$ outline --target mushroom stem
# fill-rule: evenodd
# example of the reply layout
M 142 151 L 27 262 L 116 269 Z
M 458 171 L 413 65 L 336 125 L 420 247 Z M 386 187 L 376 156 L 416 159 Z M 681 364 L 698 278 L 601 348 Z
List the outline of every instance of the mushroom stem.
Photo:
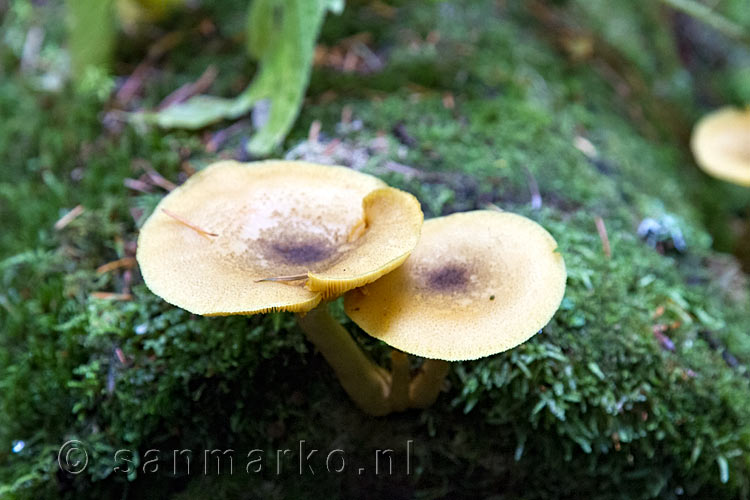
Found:
M 426 408 L 432 405 L 436 400 L 439 394 L 446 376 L 450 368 L 450 364 L 447 361 L 434 359 L 426 359 L 423 363 L 418 374 L 412 380 L 409 387 L 409 397 L 412 408 Z
M 390 394 L 391 408 L 395 411 L 403 411 L 410 407 L 409 389 L 410 379 L 410 375 L 409 360 L 407 355 L 401 351 L 393 350 L 391 353 L 391 370 L 392 378 Z
M 307 337 L 318 349 L 335 372 L 342 386 L 355 404 L 364 412 L 374 416 L 386 415 L 392 411 L 391 402 L 389 397 L 391 390 L 391 375 L 384 369 L 373 362 L 360 348 L 348 332 L 329 314 L 327 305 L 323 304 L 308 312 L 297 316 L 298 322 Z

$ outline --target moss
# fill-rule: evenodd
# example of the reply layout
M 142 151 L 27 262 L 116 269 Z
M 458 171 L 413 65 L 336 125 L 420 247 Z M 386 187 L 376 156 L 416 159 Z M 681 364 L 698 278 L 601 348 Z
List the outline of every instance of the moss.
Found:
M 702 201 L 733 190 L 707 180 L 695 169 L 678 136 L 651 133 L 631 114 L 633 103 L 620 97 L 591 66 L 569 61 L 535 29 L 526 10 L 482 1 L 459 6 L 447 2 L 403 5 L 395 22 L 383 21 L 365 5 L 353 4 L 323 30 L 329 44 L 378 17 L 373 42 L 388 63 L 378 75 L 344 75 L 321 69 L 315 72 L 307 103 L 286 148 L 302 142 L 313 119 L 322 121 L 321 141 L 336 134 L 344 148 L 365 152 L 360 167 L 418 195 L 429 216 L 495 205 L 533 217 L 555 235 L 570 271 L 566 299 L 552 323 L 531 341 L 508 353 L 454 366 L 448 390 L 432 409 L 369 420 L 354 409 L 324 363 L 308 346 L 289 315 L 243 318 L 199 318 L 165 304 L 125 271 L 97 273 L 99 265 L 131 255 L 138 223 L 161 196 L 127 191 L 122 182 L 143 173 L 135 159 L 144 159 L 169 180 L 181 182 L 186 164 L 200 168 L 216 156 L 204 149 L 198 134 L 102 130 L 100 101 L 95 93 L 41 94 L 16 77 L 0 81 L 0 159 L 7 174 L 0 182 L 0 214 L 8 230 L 0 233 L 0 367 L 0 496 L 16 498 L 129 496 L 133 498 L 228 496 L 256 490 L 269 497 L 388 497 L 617 498 L 725 498 L 748 496 L 750 439 L 747 366 L 750 354 L 747 284 L 734 295 L 711 264 L 719 260 L 705 220 L 726 220 L 738 206 L 723 197 L 706 216 Z M 222 70 L 218 86 L 228 91 L 244 71 L 241 42 L 221 33 L 212 44 L 190 38 L 166 57 L 163 72 L 147 82 L 144 103 L 156 103 L 175 86 L 197 77 L 214 59 Z M 236 449 L 236 474 L 173 474 L 173 449 Z M 91 467 L 77 477 L 57 472 L 58 446 L 71 438 L 86 443 Z M 680 231 L 687 245 L 685 252 L 670 250 L 668 234 L 654 249 L 637 235 L 637 226 L 647 216 Z M 399 454 L 394 475 L 375 475 L 371 468 L 374 449 L 402 450 L 413 441 L 409 475 Z M 313 465 L 319 474 L 299 474 L 296 464 L 300 439 L 321 450 Z M 349 466 L 343 474 L 326 473 L 322 455 L 335 448 L 345 450 Z M 388 348 L 347 324 L 360 343 L 383 363 Z M 360 130 L 334 132 L 345 105 L 363 125 Z M 80 202 L 87 210 L 62 230 L 52 229 L 57 218 Z M 247 453 L 256 448 L 265 453 L 262 472 L 246 473 Z M 244 127 L 223 146 L 218 155 L 235 156 L 248 131 Z M 116 450 L 128 448 L 133 472 L 114 471 Z M 605 222 L 612 254 L 606 257 L 594 220 L 598 215 Z M 129 287 L 133 301 L 96 299 L 95 291 L 121 292 Z M 279 475 L 275 449 L 295 450 Z M 637 60 L 634 66 L 646 79 L 653 62 Z M 540 210 L 530 206 L 534 182 L 543 201 Z M 26 447 L 12 454 L 7 444 L 22 439 Z M 9 72 L 19 63 L 13 55 L 2 57 Z M 672 60 L 669 47 L 658 46 L 661 60 Z M 433 29 L 441 34 L 437 42 L 424 39 Z M 155 473 L 152 449 L 162 450 Z M 125 54 L 126 64 L 139 60 L 139 54 Z M 411 168 L 389 169 L 389 160 Z M 636 45 L 625 56 L 641 56 Z

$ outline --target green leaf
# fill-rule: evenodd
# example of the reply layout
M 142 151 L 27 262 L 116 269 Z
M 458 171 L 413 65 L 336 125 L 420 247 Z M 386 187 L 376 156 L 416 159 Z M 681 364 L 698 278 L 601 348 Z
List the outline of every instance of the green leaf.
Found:
M 593 362 L 589 362 L 587 366 L 588 366 L 589 370 L 601 380 L 605 380 L 605 376 L 604 374 L 598 365 L 598 364 L 592 361 Z
M 702 441 L 698 440 L 694 446 L 691 455 L 690 462 L 689 462 L 691 467 L 695 465 L 702 452 Z
M 592 451 L 591 443 L 587 440 L 579 436 L 572 436 L 573 441 L 575 441 L 581 448 L 585 453 L 590 454 Z
M 547 404 L 547 400 L 545 399 L 540 399 L 536 405 L 534 407 L 531 412 L 531 415 L 534 415 L 540 412 Z
M 251 4 L 248 14 L 247 39 L 248 47 L 248 51 L 254 59 L 260 60 L 266 52 L 268 48 L 277 42 L 280 28 L 279 24 L 280 16 L 276 15 L 280 13 L 281 2 L 278 0 L 254 0 Z
M 715 318 L 710 315 L 703 309 L 697 306 L 693 311 L 698 320 L 712 330 L 720 330 L 726 326 L 724 322 Z
M 199 129 L 225 119 L 235 119 L 247 113 L 261 100 L 269 100 L 270 110 L 267 121 L 257 130 L 248 143 L 248 153 L 259 156 L 267 155 L 285 138 L 299 112 L 309 80 L 317 36 L 326 12 L 339 10 L 343 2 L 328 0 L 260 0 L 253 3 L 248 20 L 248 41 L 252 55 L 259 59 L 259 69 L 253 81 L 241 95 L 231 100 L 209 96 L 196 96 L 184 102 L 154 113 L 137 113 L 131 116 L 131 121 L 150 123 L 165 128 Z
M 260 62 L 261 66 L 257 77 L 247 92 L 254 97 L 271 99 L 271 107 L 268 120 L 249 141 L 248 149 L 251 154 L 266 155 L 283 140 L 298 115 L 309 79 L 313 59 L 315 42 L 327 8 L 327 0 L 286 0 L 282 15 L 281 32 L 277 43 L 268 50 Z M 256 84 L 258 89 L 252 89 Z
M 145 119 L 154 123 L 163 128 L 199 129 L 226 118 L 236 118 L 246 113 L 251 107 L 252 103 L 246 103 L 241 99 L 228 99 L 205 95 L 198 95 L 184 102 L 169 107 L 159 112 L 145 115 Z

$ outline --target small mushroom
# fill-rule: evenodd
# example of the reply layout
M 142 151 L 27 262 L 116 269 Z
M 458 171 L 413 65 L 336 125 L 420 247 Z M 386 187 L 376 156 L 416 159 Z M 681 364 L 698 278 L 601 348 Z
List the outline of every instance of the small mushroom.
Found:
M 207 167 L 163 199 L 141 229 L 137 257 L 145 282 L 153 292 L 173 304 L 196 314 L 209 315 L 253 314 L 274 311 L 306 312 L 317 306 L 320 301 L 373 281 L 403 263 L 418 239 L 423 216 L 418 201 L 410 194 L 388 187 L 377 178 L 345 168 L 296 162 L 270 161 L 251 164 L 221 162 Z
M 691 139 L 691 148 L 698 165 L 711 176 L 743 186 L 750 186 L 750 108 L 744 109 L 725 107 L 709 114 L 701 119 L 695 127 Z
M 447 361 L 471 360 L 508 350 L 527 340 L 547 324 L 561 303 L 565 291 L 566 273 L 563 257 L 558 253 L 556 241 L 545 229 L 529 219 L 512 213 L 492 211 L 472 211 L 429 220 L 424 223 L 420 242 L 403 265 L 391 273 L 363 288 L 347 293 L 345 300 L 346 314 L 367 333 L 404 352 L 428 358 L 421 372 L 411 381 L 409 394 L 411 407 L 427 407 L 436 399 L 448 367 Z
M 142 227 L 138 241 L 137 259 L 145 282 L 152 291 L 170 303 L 196 314 L 211 316 L 288 311 L 298 313 L 302 328 L 333 368 L 345 389 L 360 407 L 371 414 L 382 414 L 386 395 L 390 388 L 390 374 L 368 359 L 347 332 L 330 317 L 324 306 L 315 308 L 321 303 L 356 287 L 368 284 L 402 264 L 418 241 L 423 218 L 419 202 L 410 194 L 387 186 L 377 178 L 342 167 L 326 166 L 301 162 L 273 161 L 245 164 L 227 161 L 208 166 L 165 197 Z

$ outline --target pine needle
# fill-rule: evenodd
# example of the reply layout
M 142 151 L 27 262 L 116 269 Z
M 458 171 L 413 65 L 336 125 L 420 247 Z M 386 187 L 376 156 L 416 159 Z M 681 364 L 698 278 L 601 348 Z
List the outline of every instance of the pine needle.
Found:
M 182 217 L 166 209 L 161 209 L 164 213 L 189 228 L 195 231 L 201 235 L 210 239 L 209 237 L 218 237 L 219 235 L 215 233 L 210 232 L 196 225 L 191 223 Z

